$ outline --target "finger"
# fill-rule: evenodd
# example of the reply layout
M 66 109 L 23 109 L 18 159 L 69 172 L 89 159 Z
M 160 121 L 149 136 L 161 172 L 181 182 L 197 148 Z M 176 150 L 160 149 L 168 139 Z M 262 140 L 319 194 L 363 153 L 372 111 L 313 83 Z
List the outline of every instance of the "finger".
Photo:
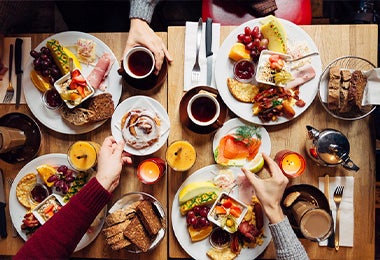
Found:
M 247 178 L 251 183 L 254 187 L 255 185 L 260 179 L 254 174 L 248 170 L 244 168 L 241 168 L 241 169 Z
M 164 54 L 166 58 L 168 61 L 168 62 L 172 62 L 173 60 L 173 59 L 170 54 L 166 47 L 164 46 L 163 48 Z
M 281 170 L 275 161 L 270 157 L 264 153 L 262 153 L 266 166 L 269 168 L 269 171 L 272 176 L 279 176 L 277 175 L 281 173 Z

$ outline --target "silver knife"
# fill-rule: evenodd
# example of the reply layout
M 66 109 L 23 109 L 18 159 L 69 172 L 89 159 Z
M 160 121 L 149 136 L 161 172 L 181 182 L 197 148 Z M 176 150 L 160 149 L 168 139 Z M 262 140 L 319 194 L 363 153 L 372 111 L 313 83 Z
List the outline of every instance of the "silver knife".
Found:
M 22 74 L 23 72 L 21 67 L 22 61 L 22 46 L 23 40 L 19 38 L 17 38 L 15 44 L 15 69 L 17 77 L 16 97 L 16 108 L 18 108 L 20 103 L 21 94 L 22 80 Z
M 206 48 L 207 68 L 207 85 L 210 86 L 211 86 L 212 73 L 213 67 L 213 61 L 212 42 L 212 20 L 211 18 L 207 18 L 206 23 Z
M 3 173 L 1 169 L 0 170 L 0 234 L 1 238 L 6 238 L 7 236 L 6 222 L 5 209 L 6 205 L 5 198 L 5 190 L 3 178 Z

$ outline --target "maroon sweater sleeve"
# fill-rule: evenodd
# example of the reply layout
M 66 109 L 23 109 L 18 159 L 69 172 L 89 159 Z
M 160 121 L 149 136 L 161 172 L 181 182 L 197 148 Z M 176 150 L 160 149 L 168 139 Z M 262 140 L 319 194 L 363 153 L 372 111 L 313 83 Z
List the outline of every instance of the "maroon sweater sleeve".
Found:
M 66 205 L 48 221 L 43 225 L 29 238 L 25 244 L 16 255 L 14 259 L 48 258 L 50 259 L 65 258 L 69 258 L 75 249 L 77 245 L 95 218 L 102 209 L 110 200 L 112 195 L 100 185 L 96 178 L 92 178 L 76 195 L 72 197 Z

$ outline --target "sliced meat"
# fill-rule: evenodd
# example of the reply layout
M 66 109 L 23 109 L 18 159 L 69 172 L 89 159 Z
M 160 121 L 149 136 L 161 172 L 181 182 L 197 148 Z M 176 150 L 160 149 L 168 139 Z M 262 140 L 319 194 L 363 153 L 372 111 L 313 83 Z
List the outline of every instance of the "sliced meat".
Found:
M 294 73 L 292 75 L 294 78 L 295 79 L 291 81 L 286 84 L 285 89 L 293 88 L 301 85 L 309 81 L 314 78 L 316 74 L 314 68 L 309 64 L 308 64 L 301 67 Z
M 93 88 L 94 87 L 95 89 L 99 89 L 104 91 L 107 87 L 104 83 L 104 81 L 108 75 L 111 68 L 115 60 L 112 55 L 108 53 L 104 53 L 99 59 L 96 65 L 92 71 L 90 73 L 87 78 Z

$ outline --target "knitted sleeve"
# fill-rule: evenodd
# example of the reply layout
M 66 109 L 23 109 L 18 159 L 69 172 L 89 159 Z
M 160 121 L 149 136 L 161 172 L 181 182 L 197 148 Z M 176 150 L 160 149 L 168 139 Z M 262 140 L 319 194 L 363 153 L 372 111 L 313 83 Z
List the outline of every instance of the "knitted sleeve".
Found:
M 146 21 L 146 22 L 150 23 L 152 18 L 155 7 L 159 1 L 160 0 L 130 0 L 130 13 L 129 18 L 139 18 Z
M 275 224 L 269 224 L 269 228 L 271 232 L 274 242 L 276 250 L 277 258 L 275 259 L 282 260 L 286 260 L 291 259 L 298 260 L 309 259 L 307 254 L 303 246 L 292 229 L 287 217 L 285 217 L 283 221 Z
M 110 200 L 113 195 L 103 188 L 96 178 L 92 178 L 76 195 L 72 197 L 70 201 L 48 221 L 37 230 L 27 241 L 17 254 L 14 259 L 56 259 L 69 258 L 97 215 Z

